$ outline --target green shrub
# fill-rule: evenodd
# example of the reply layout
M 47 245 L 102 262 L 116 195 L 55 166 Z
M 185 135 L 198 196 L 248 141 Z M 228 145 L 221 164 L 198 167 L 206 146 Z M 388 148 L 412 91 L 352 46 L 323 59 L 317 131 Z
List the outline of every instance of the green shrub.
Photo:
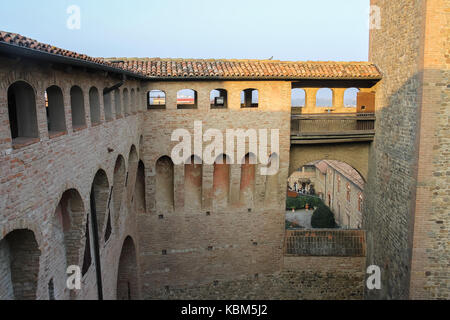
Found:
M 320 198 L 311 196 L 300 196 L 296 198 L 287 198 L 286 209 L 291 211 L 293 207 L 296 210 L 301 210 L 306 208 L 306 204 L 309 204 L 309 208 L 314 207 L 314 208 L 318 207 L 323 204 L 322 200 Z
M 311 226 L 314 228 L 335 228 L 337 227 L 334 216 L 333 212 L 325 205 L 321 204 L 314 212 L 311 219 Z

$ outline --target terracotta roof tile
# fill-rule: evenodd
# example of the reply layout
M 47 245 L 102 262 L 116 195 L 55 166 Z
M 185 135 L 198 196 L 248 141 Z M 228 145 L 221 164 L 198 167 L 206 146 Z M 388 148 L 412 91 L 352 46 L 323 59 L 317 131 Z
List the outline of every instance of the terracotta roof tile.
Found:
M 0 43 L 4 43 L 70 58 L 77 59 L 123 70 L 151 78 L 172 79 L 218 78 L 223 79 L 287 79 L 381 79 L 381 74 L 374 64 L 367 62 L 296 62 L 265 60 L 248 60 L 222 59 L 218 60 L 210 59 L 182 59 L 138 58 L 96 58 L 42 43 L 15 33 L 0 31 Z
M 243 60 L 179 59 L 143 58 L 138 59 L 126 58 L 108 58 L 107 60 L 111 62 L 118 67 L 132 71 L 139 71 L 150 77 L 161 78 L 255 78 L 282 79 L 381 79 L 381 74 L 375 65 L 368 62 L 296 62 L 265 60 Z

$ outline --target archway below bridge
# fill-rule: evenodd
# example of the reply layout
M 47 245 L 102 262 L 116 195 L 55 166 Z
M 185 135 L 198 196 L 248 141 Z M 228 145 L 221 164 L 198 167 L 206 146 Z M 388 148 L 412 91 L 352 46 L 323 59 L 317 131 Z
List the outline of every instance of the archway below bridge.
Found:
M 337 160 L 346 163 L 351 166 L 363 177 L 364 181 L 367 181 L 368 173 L 368 163 L 370 148 L 370 144 L 366 142 L 361 143 L 347 143 L 325 144 L 301 145 L 291 144 L 290 159 L 289 176 L 298 169 L 314 161 L 321 160 Z

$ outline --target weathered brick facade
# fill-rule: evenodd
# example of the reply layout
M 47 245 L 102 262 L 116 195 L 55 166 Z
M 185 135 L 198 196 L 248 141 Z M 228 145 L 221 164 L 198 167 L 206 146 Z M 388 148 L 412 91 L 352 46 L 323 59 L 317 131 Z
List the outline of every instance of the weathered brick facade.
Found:
M 370 169 L 366 192 L 367 199 L 364 214 L 364 227 L 368 233 L 368 264 L 378 264 L 383 270 L 381 291 L 366 291 L 368 298 L 392 298 L 396 299 L 419 298 L 449 298 L 450 275 L 448 263 L 450 259 L 448 245 L 450 220 L 448 199 L 449 191 L 448 119 L 449 39 L 449 0 L 412 1 L 372 0 L 372 4 L 381 7 L 382 28 L 371 30 L 370 60 L 378 65 L 384 76 L 377 88 L 377 124 L 375 141 L 371 149 Z

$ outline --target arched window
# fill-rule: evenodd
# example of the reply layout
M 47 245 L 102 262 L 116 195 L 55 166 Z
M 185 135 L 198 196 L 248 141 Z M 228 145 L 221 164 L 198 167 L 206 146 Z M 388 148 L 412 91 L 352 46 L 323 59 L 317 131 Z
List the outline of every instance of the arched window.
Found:
M 135 189 L 136 177 L 138 166 L 138 162 L 139 160 L 137 150 L 135 146 L 136 145 L 132 145 L 129 153 L 128 162 L 128 177 L 126 182 L 127 192 L 127 203 L 129 211 L 129 212 L 133 209 L 132 205 L 134 202 L 134 193 Z
M 96 175 L 93 182 L 91 192 L 94 198 L 95 206 L 91 208 L 91 213 L 95 209 L 97 219 L 98 233 L 99 239 L 102 238 L 103 230 L 106 224 L 105 218 L 108 213 L 109 215 L 109 210 L 108 206 L 109 202 L 109 184 L 108 179 L 106 174 L 104 170 L 99 170 Z
M 197 102 L 198 96 L 196 91 L 191 89 L 186 89 L 178 91 L 177 96 L 177 108 L 180 109 L 196 109 L 197 107 Z
M 164 91 L 160 90 L 153 90 L 149 92 L 148 93 L 148 102 L 147 100 L 148 109 L 165 109 L 166 107 L 166 94 Z
M 49 135 L 66 131 L 65 113 L 64 106 L 63 94 L 61 89 L 57 86 L 52 86 L 47 89 L 45 93 L 46 97 L 46 105 L 47 123 L 48 127 Z
M 35 94 L 33 88 L 28 84 L 22 81 L 18 81 L 11 85 L 8 90 L 8 108 L 11 136 L 13 140 L 13 144 L 20 144 L 28 138 L 37 138 L 39 137 L 37 120 Z
M 113 120 L 112 107 L 112 103 L 111 92 L 107 92 L 105 88 L 103 95 L 104 107 L 105 116 L 105 120 L 108 121 Z
M 129 93 L 127 88 L 126 87 L 123 91 L 123 105 L 124 115 L 127 116 L 129 115 Z
M 216 90 L 212 90 L 210 94 L 211 108 L 227 108 L 227 91 L 224 89 L 214 89 Z
M 291 93 L 291 101 L 292 107 L 305 107 L 306 103 L 306 94 L 304 89 L 294 88 Z
M 116 89 L 114 92 L 115 110 L 116 114 L 116 118 L 120 118 L 122 115 L 122 106 L 120 93 L 120 89 Z
M 120 220 L 119 221 L 124 194 L 126 174 L 125 161 L 122 155 L 119 155 L 116 160 L 114 171 L 113 180 L 114 178 L 113 185 L 113 196 L 114 218 L 115 226 L 118 228 Z
M 347 195 L 346 197 L 348 202 L 350 202 L 351 196 L 351 189 L 350 184 L 347 184 Z
M 145 167 L 143 162 L 139 161 L 136 177 L 135 188 L 134 196 L 135 198 L 135 203 L 137 212 L 146 212 L 145 186 Z
M 354 88 L 350 88 L 346 90 L 344 94 L 344 106 L 347 107 L 351 107 L 356 108 L 357 104 L 357 97 L 359 90 L 360 89 Z
M 98 124 L 101 122 L 100 111 L 100 106 L 99 93 L 97 89 L 98 88 L 92 87 L 89 92 L 90 112 L 91 119 L 91 123 L 94 125 Z
M 257 108 L 259 104 L 259 93 L 257 89 L 246 89 L 241 92 L 241 108 Z
M 333 105 L 333 92 L 331 89 L 327 88 L 322 88 L 318 90 L 316 96 L 316 106 L 319 107 L 332 107 Z
M 136 99 L 135 90 L 133 89 L 131 89 L 130 100 L 131 100 L 130 105 L 131 113 L 134 114 L 136 113 Z
M 85 127 L 86 123 L 85 112 L 84 102 L 84 98 L 83 93 L 81 88 L 77 86 L 75 86 L 71 88 L 70 96 L 71 94 L 71 103 L 72 121 L 72 125 L 74 130 L 76 130 Z
M 337 191 L 340 192 L 341 180 L 340 176 L 338 176 L 337 181 Z
M 35 300 L 38 282 L 39 269 L 40 251 L 33 232 L 26 229 L 12 231 L 4 237 L 0 242 L 0 255 L 2 264 L 0 266 L 1 283 L 0 292 L 0 300 Z
M 139 287 L 137 271 L 137 265 L 136 250 L 134 242 L 132 238 L 129 235 L 125 240 L 122 249 L 119 260 L 118 272 L 117 285 L 117 300 L 135 300 L 139 299 Z

